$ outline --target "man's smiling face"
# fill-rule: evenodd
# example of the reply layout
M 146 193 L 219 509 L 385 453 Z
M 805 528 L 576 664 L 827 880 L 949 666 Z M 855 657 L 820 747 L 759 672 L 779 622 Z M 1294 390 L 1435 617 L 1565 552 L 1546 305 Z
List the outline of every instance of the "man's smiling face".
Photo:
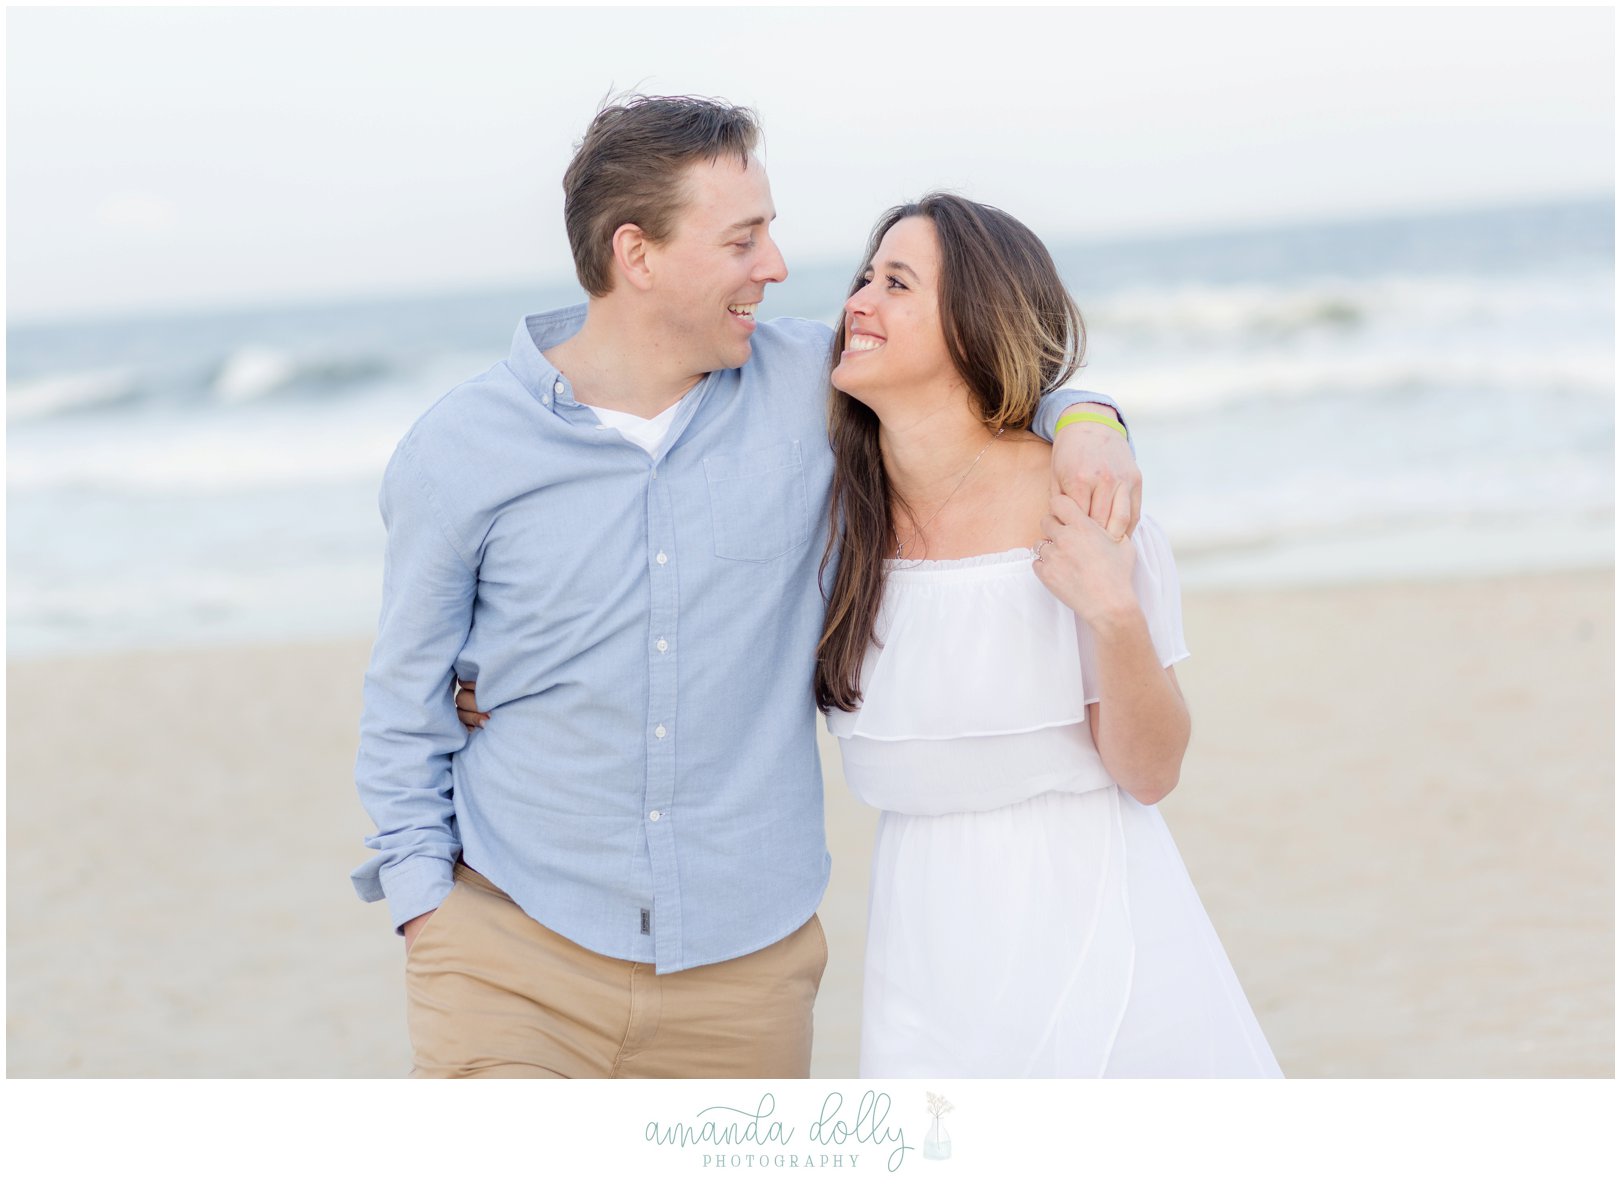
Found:
M 745 165 L 733 156 L 694 163 L 684 174 L 685 201 L 671 236 L 662 244 L 648 246 L 648 256 L 662 317 L 671 337 L 663 346 L 696 373 L 739 367 L 750 358 L 756 311 L 768 284 L 785 280 L 787 267 L 771 236 L 769 227 L 776 214 L 765 169 L 752 154 Z

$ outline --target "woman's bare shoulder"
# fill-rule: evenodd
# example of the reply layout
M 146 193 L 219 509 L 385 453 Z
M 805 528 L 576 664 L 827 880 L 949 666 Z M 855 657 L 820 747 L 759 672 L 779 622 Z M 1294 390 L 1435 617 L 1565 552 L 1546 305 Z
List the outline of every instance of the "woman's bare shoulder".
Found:
M 1050 469 L 1052 446 L 1050 442 L 1027 430 L 1004 433 L 1004 439 L 1016 452 L 1020 468 L 1039 468 Z
M 1034 533 L 1050 502 L 1050 487 L 1052 444 L 1037 436 L 1023 431 L 1017 435 L 1009 435 L 1011 461 L 1009 489 L 1014 508 L 1009 510 Z

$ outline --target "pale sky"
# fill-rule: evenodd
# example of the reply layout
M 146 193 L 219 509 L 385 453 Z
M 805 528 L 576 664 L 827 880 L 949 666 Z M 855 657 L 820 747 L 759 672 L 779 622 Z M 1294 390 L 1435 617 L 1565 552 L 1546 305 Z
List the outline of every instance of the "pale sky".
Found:
M 11 318 L 415 291 L 568 279 L 559 182 L 574 143 L 609 88 L 711 94 L 756 107 L 761 116 L 787 260 L 852 260 L 881 209 L 941 185 L 1008 209 L 1054 243 L 1195 228 L 1606 193 L 1613 189 L 1613 13 L 1607 9 L 1215 9 L 733 8 L 597 9 L 12 9 L 8 11 L 8 299 Z

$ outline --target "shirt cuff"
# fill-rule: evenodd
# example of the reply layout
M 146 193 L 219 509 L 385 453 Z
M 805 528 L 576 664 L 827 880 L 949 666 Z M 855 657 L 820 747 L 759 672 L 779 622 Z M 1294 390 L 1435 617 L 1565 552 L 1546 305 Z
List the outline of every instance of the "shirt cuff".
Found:
M 382 889 L 387 898 L 395 933 L 403 935 L 402 925 L 415 917 L 437 909 L 454 887 L 453 863 L 434 856 L 417 855 L 402 860 L 382 869 L 379 874 Z

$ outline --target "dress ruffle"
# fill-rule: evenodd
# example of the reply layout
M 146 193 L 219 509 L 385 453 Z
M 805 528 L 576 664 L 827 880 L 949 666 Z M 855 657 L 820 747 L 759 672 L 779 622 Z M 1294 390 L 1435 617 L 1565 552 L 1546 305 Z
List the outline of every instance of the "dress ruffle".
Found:
M 869 646 L 861 672 L 862 704 L 853 712 L 834 710 L 828 714 L 829 733 L 843 739 L 862 738 L 887 741 L 940 740 L 1024 733 L 1086 721 L 1085 705 L 1099 700 L 1095 644 L 1088 629 L 1069 608 L 1052 595 L 1034 573 L 1030 548 L 972 558 L 889 565 L 876 631 L 880 644 Z M 1162 663 L 1170 665 L 1185 657 L 1176 571 L 1162 529 L 1145 515 L 1132 537 L 1137 556 L 1132 581 Z
M 1029 549 L 1007 559 L 955 569 L 890 570 L 875 631 L 883 647 L 870 646 L 862 668 L 863 703 L 854 711 L 829 714 L 829 730 L 836 736 L 888 740 L 935 740 L 1019 733 L 1086 719 L 1082 671 L 1075 661 L 1078 645 L 1074 614 L 1050 595 L 1032 571 Z M 1018 683 L 1007 682 L 1009 672 L 1021 675 Z

